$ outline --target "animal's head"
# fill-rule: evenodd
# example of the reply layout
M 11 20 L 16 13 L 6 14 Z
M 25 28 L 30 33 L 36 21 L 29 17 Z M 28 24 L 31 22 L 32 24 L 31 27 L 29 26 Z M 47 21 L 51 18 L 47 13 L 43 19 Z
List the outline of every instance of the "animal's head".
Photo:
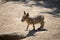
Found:
M 23 15 L 21 20 L 22 22 L 26 20 L 29 16 L 29 13 L 26 13 L 24 10 L 24 15 Z

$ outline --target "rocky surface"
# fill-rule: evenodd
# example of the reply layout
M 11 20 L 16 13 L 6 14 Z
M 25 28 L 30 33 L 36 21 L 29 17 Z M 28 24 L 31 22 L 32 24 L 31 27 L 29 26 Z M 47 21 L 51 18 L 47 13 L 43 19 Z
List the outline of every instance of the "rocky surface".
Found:
M 39 6 L 38 8 L 38 6 L 34 6 L 30 7 L 31 6 L 26 6 L 26 4 L 18 2 L 6 2 L 8 3 L 1 4 L 0 7 L 0 35 L 4 34 L 2 35 L 7 34 L 16 33 L 18 35 L 23 35 L 27 38 L 21 39 L 24 40 L 60 40 L 60 17 L 56 17 L 56 15 L 49 14 L 48 12 L 53 12 L 51 11 L 55 10 L 55 8 L 53 9 L 43 7 Z M 37 30 L 40 26 L 40 24 L 37 24 L 35 25 L 36 27 L 35 26 L 36 30 L 34 31 L 31 29 L 33 28 L 32 25 L 29 26 L 28 31 L 24 31 L 26 30 L 26 24 L 27 26 L 26 22 L 21 22 L 21 19 L 24 11 L 29 12 L 30 16 L 30 17 L 34 17 L 40 15 L 44 15 L 45 19 L 45 24 L 44 29 L 40 30 L 41 31 Z M 60 15 L 59 13 L 58 15 Z

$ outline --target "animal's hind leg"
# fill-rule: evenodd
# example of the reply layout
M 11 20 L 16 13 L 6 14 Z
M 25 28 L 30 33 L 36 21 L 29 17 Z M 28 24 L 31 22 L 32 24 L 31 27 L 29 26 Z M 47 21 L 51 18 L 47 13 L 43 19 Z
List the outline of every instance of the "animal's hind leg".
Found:
M 40 24 L 41 24 L 40 28 L 37 29 L 39 30 L 41 29 L 44 28 L 44 24 L 45 24 L 43 20 Z
M 42 21 L 41 24 L 40 28 L 44 28 L 44 21 Z

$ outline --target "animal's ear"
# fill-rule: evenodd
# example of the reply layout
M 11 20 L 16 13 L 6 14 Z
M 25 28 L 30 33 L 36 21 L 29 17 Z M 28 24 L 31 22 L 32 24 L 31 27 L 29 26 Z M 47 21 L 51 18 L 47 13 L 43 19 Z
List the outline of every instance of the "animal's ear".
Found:
M 29 15 L 29 13 L 27 13 L 27 18 Z
M 27 14 L 25 12 L 24 10 L 24 14 Z

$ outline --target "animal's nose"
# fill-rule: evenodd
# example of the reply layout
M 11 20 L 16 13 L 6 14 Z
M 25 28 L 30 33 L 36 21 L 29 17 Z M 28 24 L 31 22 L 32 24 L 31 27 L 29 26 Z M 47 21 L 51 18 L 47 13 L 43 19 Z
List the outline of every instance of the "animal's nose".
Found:
M 22 20 L 21 20 L 22 22 L 24 21 Z

